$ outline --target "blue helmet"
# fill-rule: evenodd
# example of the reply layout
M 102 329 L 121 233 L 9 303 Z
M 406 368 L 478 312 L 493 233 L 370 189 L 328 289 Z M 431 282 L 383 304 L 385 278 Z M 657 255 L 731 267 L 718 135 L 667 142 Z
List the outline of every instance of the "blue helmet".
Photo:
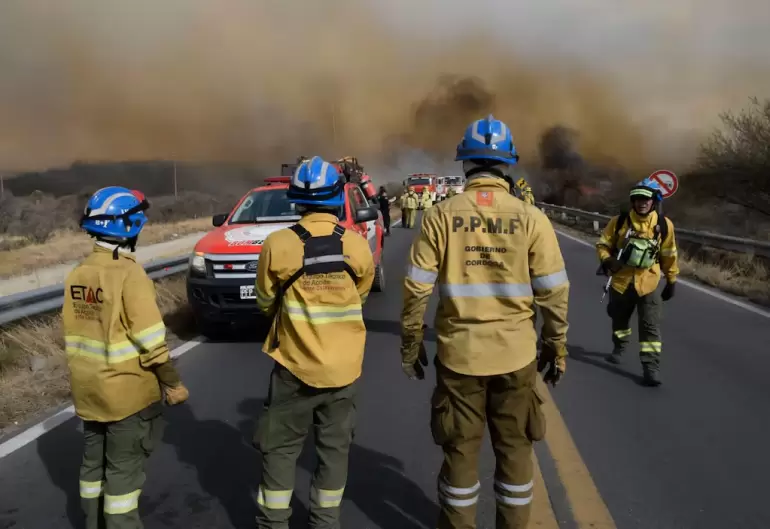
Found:
M 336 167 L 318 156 L 314 157 L 301 163 L 292 176 L 287 194 L 290 203 L 336 207 L 344 205 L 344 192 L 345 180 Z
M 645 179 L 636 184 L 630 191 L 629 195 L 632 200 L 637 197 L 644 198 L 651 198 L 655 201 L 662 201 L 662 193 L 660 185 L 656 181 L 646 177 Z
M 143 193 L 122 187 L 114 186 L 100 189 L 89 199 L 80 222 L 80 226 L 91 235 L 108 239 L 115 242 L 121 242 L 136 238 L 148 220 L 144 212 L 150 207 Z
M 486 160 L 513 165 L 517 163 L 519 158 L 514 145 L 509 127 L 501 121 L 496 119 L 490 114 L 487 118 L 475 121 L 466 130 L 463 138 L 457 147 L 455 161 L 474 160 Z

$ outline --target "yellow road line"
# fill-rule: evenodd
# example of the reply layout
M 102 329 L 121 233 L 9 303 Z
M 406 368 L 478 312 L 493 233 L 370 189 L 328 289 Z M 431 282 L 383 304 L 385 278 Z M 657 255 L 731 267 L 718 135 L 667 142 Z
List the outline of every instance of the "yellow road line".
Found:
M 579 528 L 584 529 L 617 529 L 616 525 L 572 439 L 567 427 L 546 386 L 538 376 L 537 381 L 538 389 L 544 397 L 543 411 L 546 417 L 546 442 L 556 466 L 557 472 L 566 492 L 573 516 Z
M 542 529 L 559 529 L 558 523 L 554 514 L 537 458 L 533 451 L 534 485 L 534 495 L 530 519 L 530 523 L 528 527 Z

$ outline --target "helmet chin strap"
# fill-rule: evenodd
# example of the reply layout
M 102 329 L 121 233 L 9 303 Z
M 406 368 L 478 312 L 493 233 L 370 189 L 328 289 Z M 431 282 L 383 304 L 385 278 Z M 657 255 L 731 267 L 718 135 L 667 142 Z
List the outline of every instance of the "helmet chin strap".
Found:
M 91 234 L 98 241 L 115 246 L 112 253 L 113 260 L 119 260 L 119 252 L 122 248 L 130 250 L 132 253 L 136 251 L 136 247 L 138 240 L 138 235 L 130 238 L 121 239 L 95 234 Z
M 513 186 L 512 178 L 509 176 L 508 171 L 501 168 L 502 167 L 508 168 L 509 166 L 493 160 L 471 160 L 464 162 L 463 167 L 466 178 L 470 179 L 481 173 L 486 173 L 497 177 L 503 179 Z

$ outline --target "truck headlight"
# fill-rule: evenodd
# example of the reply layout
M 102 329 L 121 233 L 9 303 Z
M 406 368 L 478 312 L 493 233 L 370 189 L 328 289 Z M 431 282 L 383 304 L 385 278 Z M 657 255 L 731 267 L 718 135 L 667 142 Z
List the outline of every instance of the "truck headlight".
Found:
M 191 256 L 190 261 L 190 267 L 191 271 L 197 275 L 206 275 L 206 265 L 204 255 L 196 253 Z

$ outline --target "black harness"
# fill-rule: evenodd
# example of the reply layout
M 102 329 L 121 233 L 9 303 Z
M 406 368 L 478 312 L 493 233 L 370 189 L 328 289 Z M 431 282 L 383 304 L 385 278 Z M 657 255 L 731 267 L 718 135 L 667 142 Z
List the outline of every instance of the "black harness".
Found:
M 355 283 L 358 278 L 352 268 L 344 259 L 342 239 L 346 229 L 337 223 L 332 234 L 325 236 L 314 236 L 298 223 L 288 228 L 298 236 L 304 246 L 303 265 L 283 284 L 277 289 L 274 334 L 272 342 L 272 349 L 279 347 L 278 331 L 281 313 L 283 297 L 291 286 L 303 275 L 315 275 L 333 273 L 346 272 Z

